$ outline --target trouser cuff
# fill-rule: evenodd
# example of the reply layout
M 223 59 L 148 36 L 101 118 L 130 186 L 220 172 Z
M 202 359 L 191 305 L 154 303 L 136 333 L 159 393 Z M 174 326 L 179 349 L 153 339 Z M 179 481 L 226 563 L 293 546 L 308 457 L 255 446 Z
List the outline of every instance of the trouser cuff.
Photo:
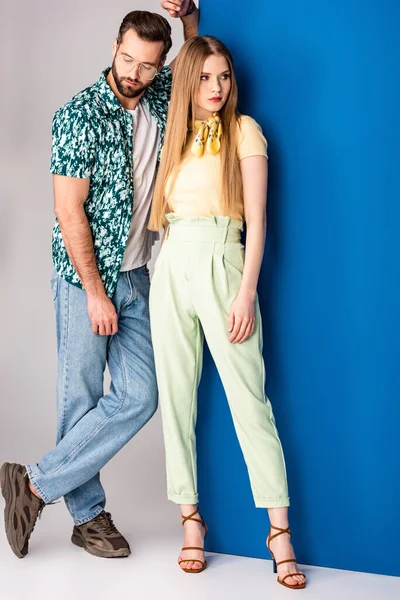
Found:
M 284 497 L 262 498 L 258 497 L 254 497 L 255 506 L 258 508 L 271 508 L 290 507 L 290 500 L 288 496 Z
M 177 504 L 183 504 L 194 505 L 198 504 L 198 494 L 192 495 L 180 495 L 168 493 L 168 499 L 173 502 Z

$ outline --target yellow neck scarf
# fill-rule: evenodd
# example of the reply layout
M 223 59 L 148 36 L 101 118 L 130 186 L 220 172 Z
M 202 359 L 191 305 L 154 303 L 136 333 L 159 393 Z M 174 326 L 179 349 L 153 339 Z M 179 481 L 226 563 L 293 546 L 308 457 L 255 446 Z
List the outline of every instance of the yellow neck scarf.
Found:
M 206 120 L 196 120 L 189 124 L 189 131 L 198 131 L 191 147 L 191 152 L 196 156 L 201 157 L 205 150 L 212 154 L 218 153 L 220 149 L 220 142 L 222 135 L 222 126 L 220 118 L 216 111 L 212 116 Z

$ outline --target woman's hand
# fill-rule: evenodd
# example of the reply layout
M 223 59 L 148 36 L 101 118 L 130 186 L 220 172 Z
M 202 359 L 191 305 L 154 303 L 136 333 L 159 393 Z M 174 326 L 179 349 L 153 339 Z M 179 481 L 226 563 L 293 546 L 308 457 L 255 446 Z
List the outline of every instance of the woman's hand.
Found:
M 241 343 L 247 339 L 254 332 L 255 322 L 255 313 L 254 298 L 249 295 L 242 292 L 239 292 L 238 296 L 232 304 L 229 315 L 229 327 L 228 331 L 232 333 L 229 339 L 230 343 Z
M 170 16 L 174 18 L 178 18 L 184 16 L 188 10 L 190 2 L 190 0 L 163 0 L 161 3 L 161 7 L 168 11 Z

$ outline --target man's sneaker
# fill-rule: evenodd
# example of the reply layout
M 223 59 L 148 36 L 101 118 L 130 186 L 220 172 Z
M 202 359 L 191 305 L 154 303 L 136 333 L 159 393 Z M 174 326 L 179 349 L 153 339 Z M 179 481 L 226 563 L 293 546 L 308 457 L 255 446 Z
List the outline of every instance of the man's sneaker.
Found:
M 71 541 L 76 545 L 83 548 L 89 553 L 95 556 L 107 558 L 122 557 L 130 556 L 131 551 L 127 541 L 117 529 L 113 523 L 110 513 L 102 511 L 99 515 L 90 521 L 81 525 L 75 525 L 73 531 Z
M 29 540 L 37 519 L 41 513 L 45 505 L 44 501 L 33 494 L 29 488 L 29 481 L 25 466 L 13 463 L 4 463 L 1 468 L 0 473 L 0 483 L 3 496 L 5 500 L 5 506 L 4 515 L 6 535 L 10 546 L 17 557 L 21 558 L 25 557 L 28 552 L 28 548 Z

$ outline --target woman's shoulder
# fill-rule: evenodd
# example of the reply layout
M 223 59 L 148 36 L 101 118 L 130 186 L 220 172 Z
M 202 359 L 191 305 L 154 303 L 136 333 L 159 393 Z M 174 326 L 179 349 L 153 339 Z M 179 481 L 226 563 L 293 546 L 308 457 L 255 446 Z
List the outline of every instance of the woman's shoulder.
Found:
M 252 155 L 263 155 L 267 157 L 267 150 L 268 144 L 260 125 L 254 118 L 248 115 L 240 115 L 238 121 L 238 153 L 240 159 Z
M 240 114 L 238 121 L 238 127 L 239 131 L 245 133 L 250 132 L 261 132 L 262 134 L 262 129 L 260 124 L 252 117 L 249 115 Z
M 248 127 L 255 126 L 261 128 L 257 121 L 252 117 L 250 115 L 240 114 L 239 117 L 238 124 L 239 126 Z

